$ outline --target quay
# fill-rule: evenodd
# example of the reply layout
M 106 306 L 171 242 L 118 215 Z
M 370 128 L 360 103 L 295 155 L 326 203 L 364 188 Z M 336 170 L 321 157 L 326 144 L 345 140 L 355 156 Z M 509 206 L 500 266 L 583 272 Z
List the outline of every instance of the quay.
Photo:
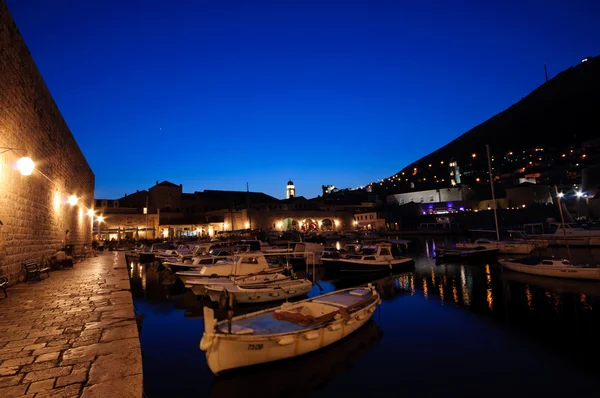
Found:
M 100 252 L 96 257 L 88 258 L 75 264 L 73 268 L 51 272 L 49 277 L 18 284 L 7 288 L 8 297 L 0 299 L 0 397 L 32 396 L 46 397 L 141 397 L 143 393 L 142 361 L 139 337 L 124 252 Z

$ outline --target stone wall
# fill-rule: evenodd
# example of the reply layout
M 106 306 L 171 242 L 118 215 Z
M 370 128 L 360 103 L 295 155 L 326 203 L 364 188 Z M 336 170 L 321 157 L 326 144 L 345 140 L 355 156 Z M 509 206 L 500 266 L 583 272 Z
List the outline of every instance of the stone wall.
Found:
M 0 0 L 0 147 L 18 148 L 25 151 L 6 151 L 0 155 L 0 275 L 8 277 L 11 284 L 22 280 L 21 262 L 32 259 L 40 260 L 42 256 L 51 254 L 66 243 L 81 245 L 91 241 L 91 220 L 86 211 L 93 205 L 94 175 L 47 88 L 9 12 L 5 0 Z M 31 176 L 22 176 L 16 169 L 16 161 L 26 152 L 27 156 L 34 160 L 36 168 Z M 72 207 L 66 200 L 71 195 L 76 195 L 80 201 Z

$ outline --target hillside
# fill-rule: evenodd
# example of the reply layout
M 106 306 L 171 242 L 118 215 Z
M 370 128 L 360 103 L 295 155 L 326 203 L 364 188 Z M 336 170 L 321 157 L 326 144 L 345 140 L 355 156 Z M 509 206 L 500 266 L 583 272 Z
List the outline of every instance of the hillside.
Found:
M 562 72 L 536 89 L 520 101 L 498 114 L 463 134 L 451 142 L 428 155 L 410 164 L 400 171 L 396 176 L 403 175 L 410 176 L 415 168 L 420 169 L 433 166 L 432 172 L 442 168 L 441 163 L 456 160 L 460 164 L 471 163 L 471 153 L 485 155 L 485 144 L 490 144 L 492 156 L 503 156 L 510 151 L 516 152 L 534 147 L 555 148 L 561 149 L 571 144 L 576 144 L 600 137 L 600 57 L 594 57 Z M 400 186 L 395 190 L 404 190 Z

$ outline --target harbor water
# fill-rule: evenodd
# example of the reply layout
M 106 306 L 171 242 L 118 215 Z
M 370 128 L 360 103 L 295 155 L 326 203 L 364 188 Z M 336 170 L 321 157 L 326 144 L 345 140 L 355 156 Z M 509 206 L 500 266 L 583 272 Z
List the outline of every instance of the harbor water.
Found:
M 177 277 L 157 263 L 146 264 L 130 263 L 130 274 L 136 310 L 142 319 L 140 333 L 143 361 L 145 395 L 150 398 L 180 396 L 209 397 L 249 396 L 272 397 L 313 397 L 390 395 L 483 397 L 508 396 L 549 396 L 600 397 L 600 298 L 600 282 L 566 280 L 526 275 L 503 270 L 498 264 L 469 265 L 456 263 L 439 264 L 434 257 L 434 247 L 452 243 L 443 237 L 417 239 L 411 242 L 407 255 L 415 259 L 415 270 L 391 276 L 374 277 L 371 283 L 377 286 L 383 301 L 370 322 L 346 339 L 319 351 L 296 358 L 235 370 L 216 377 L 211 373 L 199 345 L 204 328 L 202 310 L 209 301 L 199 299 L 184 288 Z M 317 282 L 308 296 L 368 282 L 347 280 L 328 280 L 322 269 L 316 268 Z M 599 263 L 600 249 L 570 249 L 573 262 Z M 266 304 L 259 307 L 238 306 L 237 314 L 278 305 Z M 568 257 L 566 250 L 553 248 L 542 253 Z

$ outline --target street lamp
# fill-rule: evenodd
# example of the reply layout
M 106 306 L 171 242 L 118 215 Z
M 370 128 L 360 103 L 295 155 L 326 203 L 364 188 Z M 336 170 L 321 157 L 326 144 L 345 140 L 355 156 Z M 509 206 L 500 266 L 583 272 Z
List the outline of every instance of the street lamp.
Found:
M 22 175 L 27 176 L 31 175 L 34 169 L 34 163 L 31 158 L 26 156 L 22 156 L 17 162 L 17 168 Z M 9 147 L 0 147 L 0 155 L 6 152 L 11 151 L 16 153 L 21 152 L 25 155 L 28 153 L 25 149 Z

